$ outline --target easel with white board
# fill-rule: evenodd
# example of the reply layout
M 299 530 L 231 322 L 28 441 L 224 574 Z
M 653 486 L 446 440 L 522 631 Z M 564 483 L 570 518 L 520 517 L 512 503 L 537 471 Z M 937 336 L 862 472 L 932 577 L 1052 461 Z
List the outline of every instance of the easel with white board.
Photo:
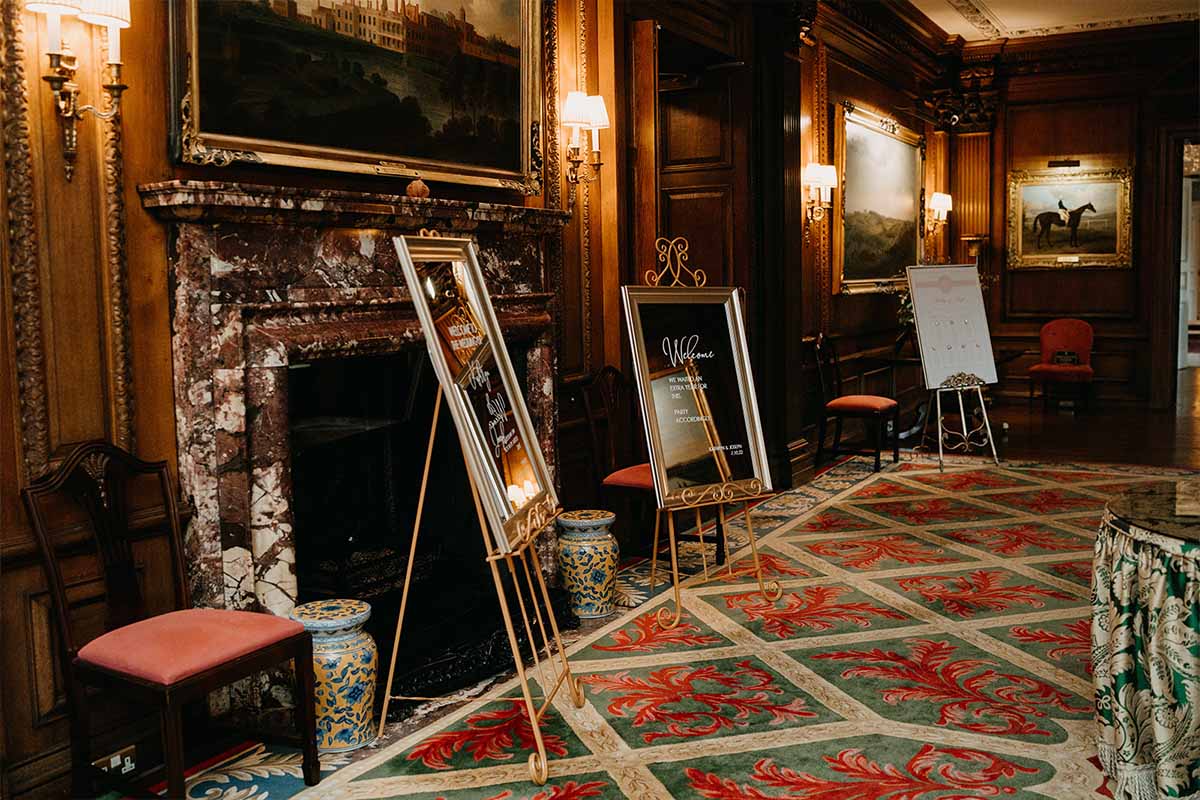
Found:
M 981 387 L 998 382 L 978 271 L 975 264 L 956 265 L 909 266 L 906 271 L 912 300 L 918 344 L 926 386 L 935 394 L 939 469 L 944 468 L 944 449 L 968 451 L 973 446 L 990 447 L 994 461 L 999 464 Z M 942 411 L 942 395 L 953 392 L 958 402 L 962 432 L 945 429 Z M 972 429 L 965 409 L 964 394 L 973 391 L 978 400 L 982 421 Z

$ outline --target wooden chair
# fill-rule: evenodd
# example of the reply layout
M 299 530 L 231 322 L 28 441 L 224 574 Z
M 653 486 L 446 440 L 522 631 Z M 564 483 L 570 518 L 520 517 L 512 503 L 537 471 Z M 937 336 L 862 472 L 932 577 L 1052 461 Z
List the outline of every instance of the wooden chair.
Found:
M 620 370 L 611 365 L 607 365 L 589 377 L 581 392 L 585 416 L 592 439 L 593 453 L 592 465 L 595 476 L 603 491 L 618 491 L 631 492 L 643 501 L 656 506 L 655 490 L 650 462 L 641 462 L 623 467 L 616 466 L 623 460 L 625 442 L 641 441 L 638 424 L 627 422 L 638 417 L 631 401 L 628 382 Z M 716 564 L 725 564 L 724 529 L 718 524 L 716 534 Z M 654 534 L 652 546 L 652 562 L 656 563 L 662 516 L 656 509 Z M 698 534 L 679 534 L 677 540 L 699 540 Z M 601 434 L 601 421 L 605 430 Z M 595 407 L 598 399 L 600 408 Z
M 1029 368 L 1029 401 L 1032 406 L 1036 384 L 1041 383 L 1043 388 L 1043 401 L 1048 400 L 1048 389 L 1050 384 L 1062 383 L 1077 386 L 1079 405 L 1089 406 L 1094 370 L 1090 363 L 1094 335 L 1091 324 L 1079 319 L 1064 318 L 1050 321 L 1041 327 L 1040 334 L 1041 361 Z M 1062 351 L 1068 351 L 1077 354 L 1078 364 L 1054 363 L 1055 354 Z
M 298 685 L 297 720 L 302 738 L 304 782 L 312 786 L 320 779 L 316 741 L 312 639 L 298 622 L 264 613 L 191 608 L 184 571 L 180 516 L 166 462 L 145 462 L 106 442 L 87 442 L 73 448 L 59 467 L 22 490 L 22 497 L 43 558 L 58 635 L 59 653 L 67 685 L 71 743 L 72 797 L 94 797 L 87 689 L 92 687 L 160 712 L 168 797 L 185 796 L 182 706 L 204 697 L 208 692 L 289 660 L 294 662 Z M 107 632 L 85 643 L 77 642 L 59 557 L 67 549 L 47 528 L 47 498 L 65 494 L 81 506 L 92 526 L 90 543 L 101 567 L 107 606 Z M 142 593 L 129 524 L 128 496 L 132 480 L 139 476 L 156 476 L 168 529 L 173 611 L 150 616 Z M 79 553 L 77 540 L 69 550 Z
M 818 422 L 818 447 L 814 466 L 819 468 L 824 451 L 824 445 L 828 417 L 832 415 L 835 420 L 834 442 L 830 454 L 832 458 L 842 455 L 874 455 L 874 471 L 881 470 L 881 454 L 884 438 L 884 426 L 889 419 L 892 423 L 893 439 L 893 464 L 899 460 L 899 405 L 895 399 L 872 395 L 843 394 L 840 370 L 835 349 L 826 339 L 823 333 L 818 333 L 813 344 L 823 406 Z M 873 421 L 874 450 L 843 450 L 840 446 L 843 422 L 847 417 Z

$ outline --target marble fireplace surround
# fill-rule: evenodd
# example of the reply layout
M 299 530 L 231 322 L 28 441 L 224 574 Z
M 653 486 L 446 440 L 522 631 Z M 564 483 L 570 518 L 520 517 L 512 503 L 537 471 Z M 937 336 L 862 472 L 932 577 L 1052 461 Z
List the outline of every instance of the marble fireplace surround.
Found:
M 287 372 L 289 364 L 318 358 L 389 353 L 424 344 L 391 238 L 425 229 L 476 239 L 485 276 L 509 347 L 527 353 L 529 408 L 551 471 L 555 466 L 553 287 L 559 284 L 562 227 L 569 216 L 566 212 L 504 205 L 375 194 L 213 182 L 173 181 L 139 186 L 144 207 L 169 226 L 174 387 L 181 490 L 195 507 L 185 542 L 194 602 L 199 606 L 268 611 L 285 616 L 295 604 L 297 585 L 292 527 Z

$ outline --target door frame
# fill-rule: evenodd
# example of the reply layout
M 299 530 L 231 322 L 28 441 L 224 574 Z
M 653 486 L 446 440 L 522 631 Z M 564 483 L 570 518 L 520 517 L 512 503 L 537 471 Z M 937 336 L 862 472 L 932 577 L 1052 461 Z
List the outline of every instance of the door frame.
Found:
M 1150 268 L 1148 272 L 1149 321 L 1150 407 L 1158 411 L 1175 407 L 1178 385 L 1178 342 L 1181 238 L 1183 221 L 1181 204 L 1183 147 L 1185 143 L 1200 140 L 1200 128 L 1193 122 L 1162 125 L 1156 132 L 1157 177 L 1151 229 L 1152 246 L 1140 256 Z

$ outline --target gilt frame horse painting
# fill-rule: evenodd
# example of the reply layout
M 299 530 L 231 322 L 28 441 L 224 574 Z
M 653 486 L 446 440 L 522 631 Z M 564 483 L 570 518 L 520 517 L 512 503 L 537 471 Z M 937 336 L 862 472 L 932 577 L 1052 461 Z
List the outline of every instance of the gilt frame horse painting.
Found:
M 1131 207 L 1132 173 L 1130 169 L 1067 171 L 1059 170 L 1037 171 L 1014 170 L 1008 174 L 1007 263 L 1010 268 L 1129 268 L 1132 263 L 1131 241 L 1132 221 Z

